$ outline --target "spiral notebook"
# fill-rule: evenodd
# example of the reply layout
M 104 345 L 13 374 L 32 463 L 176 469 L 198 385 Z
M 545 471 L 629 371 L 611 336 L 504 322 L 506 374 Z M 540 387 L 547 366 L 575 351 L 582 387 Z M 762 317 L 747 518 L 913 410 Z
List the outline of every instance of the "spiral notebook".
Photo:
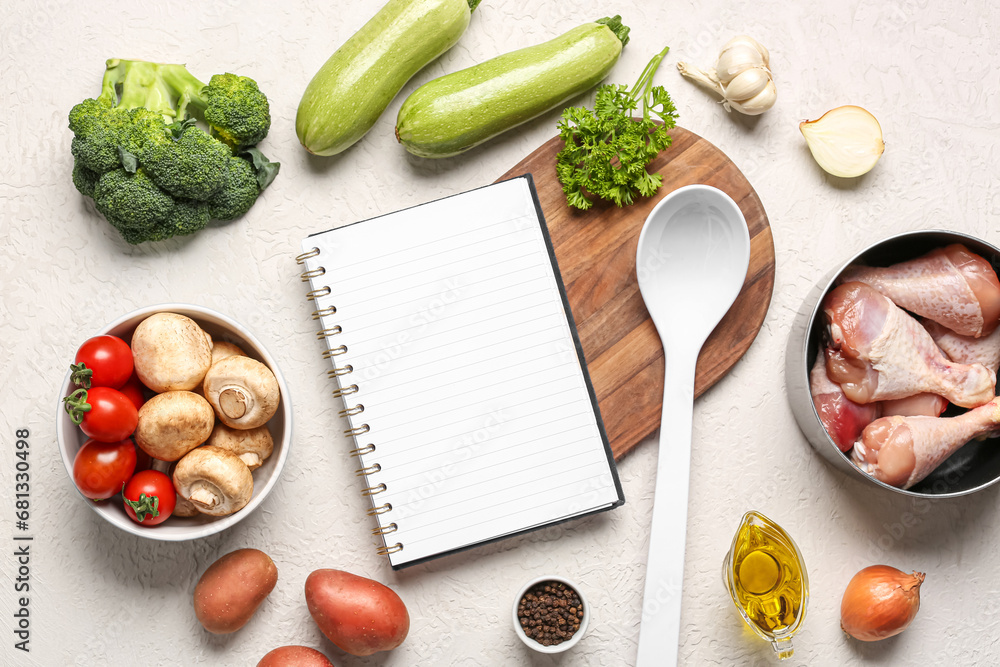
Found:
M 623 494 L 552 247 L 530 174 L 306 237 L 300 257 L 321 339 L 327 341 L 335 397 L 342 398 L 354 449 L 350 452 L 377 527 L 372 530 L 394 569 L 623 504 Z

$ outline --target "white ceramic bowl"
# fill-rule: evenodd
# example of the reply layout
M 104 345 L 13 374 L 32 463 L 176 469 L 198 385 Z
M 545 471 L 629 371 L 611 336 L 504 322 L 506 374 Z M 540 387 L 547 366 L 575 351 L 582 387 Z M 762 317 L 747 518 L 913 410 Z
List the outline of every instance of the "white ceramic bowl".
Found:
M 515 632 L 524 644 L 536 652 L 549 654 L 564 652 L 579 643 L 586 631 L 590 620 L 590 607 L 580 587 L 574 582 L 556 575 L 544 575 L 531 580 L 520 589 L 514 599 L 512 610 L 512 621 Z M 526 635 L 519 622 L 518 611 L 519 602 L 530 589 L 537 584 L 548 581 L 562 583 L 576 592 L 583 606 L 584 614 L 579 628 L 570 639 L 555 645 L 546 646 L 539 643 Z
M 104 519 L 124 531 L 146 538 L 167 541 L 186 541 L 211 535 L 224 530 L 248 516 L 261 504 L 277 482 L 289 451 L 292 434 L 292 415 L 288 389 L 274 359 L 257 339 L 242 325 L 219 312 L 196 305 L 177 303 L 167 303 L 142 308 L 127 314 L 98 331 L 94 331 L 79 341 L 80 345 L 88 337 L 103 334 L 116 335 L 129 342 L 136 325 L 150 315 L 160 312 L 172 312 L 192 318 L 215 340 L 232 342 L 240 347 L 250 356 L 266 364 L 273 372 L 278 382 L 281 398 L 277 411 L 267 424 L 274 441 L 273 454 L 253 472 L 254 484 L 253 495 L 247 506 L 233 514 L 221 517 L 202 515 L 194 517 L 173 517 L 156 526 L 142 526 L 131 520 L 125 512 L 120 496 L 100 502 L 93 502 L 81 494 L 79 498 Z M 62 398 L 72 392 L 68 369 L 58 401 L 57 436 L 60 452 L 71 484 L 74 457 L 87 438 L 77 425 L 73 423 L 63 407 Z M 67 369 L 73 359 L 66 359 Z

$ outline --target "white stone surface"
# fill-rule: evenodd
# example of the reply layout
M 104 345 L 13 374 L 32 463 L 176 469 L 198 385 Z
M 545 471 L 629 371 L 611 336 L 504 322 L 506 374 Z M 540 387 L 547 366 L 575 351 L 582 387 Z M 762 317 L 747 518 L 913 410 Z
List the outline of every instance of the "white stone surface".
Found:
M 0 279 L 2 283 L 0 456 L 0 646 L 2 665 L 252 665 L 271 648 L 292 642 L 318 647 L 338 665 L 629 665 L 635 660 L 657 445 L 652 437 L 619 463 L 627 504 L 614 511 L 394 573 L 376 553 L 353 472 L 294 258 L 302 236 L 491 182 L 555 133 L 557 110 L 460 157 L 434 162 L 410 157 L 392 138 L 393 120 L 403 97 L 424 81 L 509 50 L 547 40 L 586 20 L 618 12 L 632 28 L 631 40 L 609 80 L 631 84 L 651 55 L 668 43 L 672 49 L 656 80 L 673 93 L 682 125 L 709 139 L 729 155 L 753 183 L 771 220 L 777 256 L 777 284 L 763 329 L 744 360 L 696 403 L 680 662 L 685 665 L 771 665 L 771 649 L 745 631 L 720 581 L 720 565 L 743 511 L 754 508 L 774 518 L 796 538 L 808 564 L 812 597 L 792 665 L 988 665 L 1000 663 L 1000 577 L 997 573 L 1000 486 L 960 500 L 921 504 L 881 492 L 830 469 L 803 440 L 784 397 L 784 346 L 794 313 L 815 281 L 846 256 L 890 233 L 920 228 L 949 227 L 1000 242 L 998 38 L 1000 11 L 990 0 L 792 3 L 775 0 L 752 2 L 526 2 L 483 0 L 460 44 L 410 81 L 366 139 L 338 158 L 310 158 L 296 142 L 293 116 L 303 88 L 327 56 L 375 12 L 377 1 L 108 3 L 9 0 L 0 23 L 0 151 Z M 191 543 L 166 544 L 119 533 L 84 505 L 57 454 L 54 425 L 60 381 L 77 346 L 103 324 L 138 306 L 168 301 L 192 302 L 220 310 L 247 324 L 277 357 L 291 388 L 297 434 L 282 481 L 261 509 L 229 531 Z M 199 76 L 233 70 L 254 77 L 270 97 L 275 122 L 262 148 L 283 166 L 279 178 L 245 218 L 189 238 L 141 247 L 128 247 L 73 187 L 66 115 L 74 103 L 97 94 L 104 60 L 110 56 L 184 62 Z M 302 591 L 307 573 L 325 566 L 376 578 L 399 591 L 413 621 L 407 641 L 394 652 L 361 659 L 346 655 L 325 639 L 309 617 Z M 248 626 L 231 636 L 209 636 L 194 618 L 190 594 L 199 575 L 218 556 L 247 545 L 269 552 L 279 566 L 279 584 Z M 839 598 L 853 572 L 876 561 L 927 572 L 922 607 L 911 630 L 871 646 L 848 640 L 839 629 Z M 593 605 L 591 629 L 574 651 L 558 656 L 531 655 L 510 629 L 511 598 L 524 581 L 548 571 L 578 580 Z M 758 119 L 730 115 L 676 72 L 678 59 L 710 65 L 720 44 L 744 31 L 769 47 L 778 89 L 778 106 Z M 887 152 L 871 174 L 847 184 L 825 176 L 811 159 L 796 124 L 846 102 L 865 106 L 883 123 Z M 15 430 L 31 432 L 30 593 L 15 593 L 14 514 Z M 30 655 L 14 650 L 15 609 L 22 594 L 30 597 Z

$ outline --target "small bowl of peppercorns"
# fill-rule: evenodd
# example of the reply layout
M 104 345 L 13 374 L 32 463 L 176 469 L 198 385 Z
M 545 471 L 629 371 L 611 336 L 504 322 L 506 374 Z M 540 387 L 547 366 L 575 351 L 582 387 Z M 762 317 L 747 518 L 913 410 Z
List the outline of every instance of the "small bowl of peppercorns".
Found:
M 531 580 L 518 592 L 513 605 L 513 624 L 518 637 L 530 648 L 541 653 L 557 653 L 565 651 L 574 646 L 580 641 L 588 626 L 590 615 L 589 607 L 578 586 L 565 578 L 552 575 L 546 575 Z

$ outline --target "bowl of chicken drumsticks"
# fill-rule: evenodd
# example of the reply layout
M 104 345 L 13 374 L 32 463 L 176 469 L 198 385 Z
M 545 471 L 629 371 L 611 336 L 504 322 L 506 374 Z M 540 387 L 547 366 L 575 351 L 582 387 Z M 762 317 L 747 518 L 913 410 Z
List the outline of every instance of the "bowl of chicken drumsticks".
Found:
M 1000 249 L 980 239 L 954 231 L 928 230 L 899 234 L 875 243 L 836 268 L 815 286 L 799 313 L 789 338 L 786 362 L 786 383 L 791 407 L 801 430 L 815 449 L 839 469 L 890 490 L 912 496 L 952 497 L 970 494 L 1000 481 L 1000 399 L 997 395 L 997 373 L 1000 362 Z

